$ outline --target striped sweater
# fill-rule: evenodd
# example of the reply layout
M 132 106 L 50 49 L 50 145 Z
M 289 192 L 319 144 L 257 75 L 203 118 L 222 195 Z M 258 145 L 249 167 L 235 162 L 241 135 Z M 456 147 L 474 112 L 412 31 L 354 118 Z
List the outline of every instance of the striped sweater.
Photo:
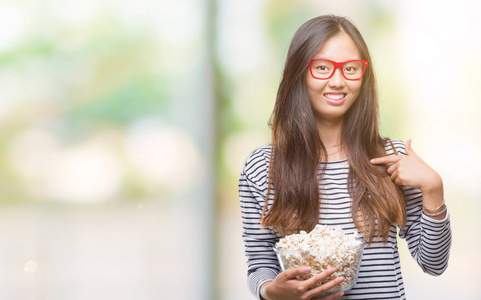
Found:
M 407 208 L 407 225 L 403 228 L 397 228 L 396 223 L 392 225 L 387 243 L 375 242 L 365 248 L 359 272 L 357 284 L 340 299 L 406 299 L 397 245 L 397 235 L 406 240 L 410 252 L 424 272 L 435 276 L 442 274 L 447 267 L 451 242 L 451 234 L 449 214 L 442 220 L 436 220 L 424 215 L 422 208 L 422 195 L 420 190 L 404 186 L 404 192 Z M 243 236 L 248 269 L 248 285 L 252 293 L 260 300 L 259 288 L 264 282 L 273 280 L 281 270 L 272 247 L 282 237 L 268 228 L 260 229 L 260 220 L 267 193 L 267 178 L 271 149 L 270 143 L 253 151 L 248 157 L 239 179 L 239 193 L 243 227 Z M 351 216 L 351 199 L 347 189 L 347 179 L 350 162 L 346 159 L 340 161 L 320 163 L 319 173 L 324 165 L 326 167 L 319 185 L 321 206 L 319 224 L 341 227 L 348 234 L 357 231 Z M 404 143 L 399 140 L 392 139 L 394 145 L 399 153 L 405 155 Z M 388 155 L 395 155 L 390 145 L 385 147 Z M 268 202 L 268 208 L 272 204 L 273 196 L 271 195 Z

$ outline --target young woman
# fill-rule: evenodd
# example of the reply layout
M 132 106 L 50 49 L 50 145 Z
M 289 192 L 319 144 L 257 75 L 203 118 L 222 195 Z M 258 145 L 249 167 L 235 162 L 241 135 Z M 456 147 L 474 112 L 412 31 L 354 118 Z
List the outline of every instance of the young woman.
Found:
M 239 190 L 248 273 L 248 284 L 253 294 L 260 299 L 392 299 L 405 299 L 405 294 L 397 246 L 397 234 L 407 240 L 410 252 L 424 272 L 439 276 L 447 267 L 451 238 L 449 216 L 443 197 L 443 185 L 441 177 L 413 152 L 410 139 L 405 144 L 399 140 L 380 137 L 378 126 L 378 106 L 374 74 L 368 48 L 356 27 L 345 18 L 334 16 L 321 16 L 307 22 L 298 29 L 291 43 L 270 124 L 272 131 L 272 142 L 253 151 L 248 157 L 240 177 Z M 344 280 L 340 277 L 313 289 L 316 283 L 333 274 L 336 270 L 327 270 L 305 281 L 299 281 L 296 277 L 310 272 L 309 267 L 299 267 L 281 272 L 273 247 L 281 237 L 301 230 L 310 231 L 317 223 L 341 228 L 348 234 L 358 231 L 368 243 L 364 252 L 357 283 L 351 290 L 322 297 L 319 295 Z

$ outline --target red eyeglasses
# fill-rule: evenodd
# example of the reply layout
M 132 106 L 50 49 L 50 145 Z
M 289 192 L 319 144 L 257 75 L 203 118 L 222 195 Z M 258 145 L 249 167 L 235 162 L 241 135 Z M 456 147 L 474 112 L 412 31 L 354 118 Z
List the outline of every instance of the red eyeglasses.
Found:
M 323 59 L 312 59 L 309 64 L 310 70 L 312 76 L 317 79 L 324 80 L 331 78 L 337 68 L 340 68 L 343 75 L 345 79 L 353 81 L 361 79 L 366 69 L 368 62 L 363 60 L 352 60 L 344 62 L 337 62 L 329 60 Z

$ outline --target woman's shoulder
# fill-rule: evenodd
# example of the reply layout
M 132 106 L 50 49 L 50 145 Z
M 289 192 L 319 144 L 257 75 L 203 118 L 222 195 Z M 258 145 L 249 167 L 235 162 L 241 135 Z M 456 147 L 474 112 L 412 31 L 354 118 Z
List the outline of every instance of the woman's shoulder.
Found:
M 271 143 L 269 143 L 254 149 L 254 150 L 251 151 L 248 157 L 249 158 L 255 156 L 261 155 L 270 157 L 272 149 L 272 147 Z
M 395 138 L 384 138 L 384 144 L 385 150 L 387 155 L 395 155 L 399 154 L 406 155 L 405 148 L 405 144 L 402 140 Z
M 250 152 L 246 159 L 244 167 L 242 173 L 246 175 L 256 177 L 262 174 L 267 174 L 267 171 L 270 160 L 272 149 L 271 143 L 264 145 L 259 147 Z

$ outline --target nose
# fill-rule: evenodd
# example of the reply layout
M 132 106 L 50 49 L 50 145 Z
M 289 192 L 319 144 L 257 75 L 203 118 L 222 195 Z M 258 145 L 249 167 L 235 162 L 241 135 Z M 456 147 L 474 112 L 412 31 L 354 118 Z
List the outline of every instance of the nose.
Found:
M 344 78 L 342 74 L 342 70 L 340 68 L 336 68 L 333 75 L 329 80 L 329 86 L 333 88 L 338 87 L 336 88 L 343 87 L 345 83 Z

